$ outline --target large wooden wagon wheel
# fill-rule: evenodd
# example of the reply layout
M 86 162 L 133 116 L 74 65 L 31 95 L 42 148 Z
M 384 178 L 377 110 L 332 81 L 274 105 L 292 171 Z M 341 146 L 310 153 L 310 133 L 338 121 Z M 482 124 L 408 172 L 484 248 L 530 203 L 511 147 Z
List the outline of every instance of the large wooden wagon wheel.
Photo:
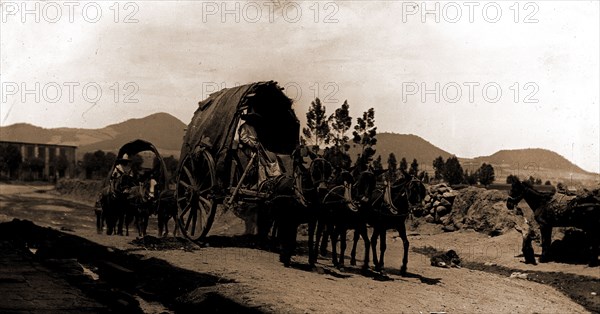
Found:
M 213 222 L 217 206 L 214 196 L 216 184 L 216 176 L 214 160 L 210 154 L 206 151 L 198 151 L 200 152 L 187 154 L 182 161 L 177 177 L 177 182 L 176 195 L 178 210 L 178 223 L 180 228 L 185 236 L 193 241 L 198 241 L 205 237 L 209 230 Z

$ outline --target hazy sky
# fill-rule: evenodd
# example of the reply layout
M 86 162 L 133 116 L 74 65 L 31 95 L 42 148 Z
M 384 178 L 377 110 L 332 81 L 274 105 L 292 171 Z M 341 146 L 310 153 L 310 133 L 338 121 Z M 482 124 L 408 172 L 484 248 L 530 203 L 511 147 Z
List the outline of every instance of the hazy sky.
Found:
M 502 149 L 537 147 L 554 150 L 589 171 L 600 172 L 600 66 L 599 1 L 484 2 L 328 1 L 279 2 L 203 1 L 80 2 L 76 6 L 70 2 L 16 2 L 3 0 L 0 13 L 1 41 L 0 53 L 2 87 L 0 121 L 2 126 L 24 122 L 46 127 L 73 127 L 96 128 L 161 111 L 168 112 L 188 124 L 199 101 L 217 88 L 263 80 L 277 80 L 295 102 L 296 112 L 302 121 L 311 100 L 317 95 L 324 101 L 329 113 L 348 99 L 354 118 L 370 107 L 375 107 L 378 130 L 415 134 L 460 157 L 488 155 Z M 424 9 L 433 12 L 423 16 Z

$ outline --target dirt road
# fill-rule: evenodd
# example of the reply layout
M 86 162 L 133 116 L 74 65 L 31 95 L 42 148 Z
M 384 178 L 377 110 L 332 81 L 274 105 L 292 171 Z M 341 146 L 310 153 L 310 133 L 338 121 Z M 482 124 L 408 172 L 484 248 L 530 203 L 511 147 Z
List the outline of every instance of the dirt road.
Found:
M 492 238 L 469 230 L 443 234 L 435 225 L 423 224 L 410 231 L 409 239 L 413 248 L 434 247 L 440 250 L 455 249 L 466 263 L 503 267 L 511 271 L 519 270 L 533 277 L 532 271 L 551 274 L 558 271 L 590 280 L 579 294 L 588 294 L 578 304 L 554 286 L 518 278 L 511 278 L 505 271 L 482 271 L 465 268 L 457 269 L 435 268 L 429 265 L 429 259 L 426 255 L 410 252 L 409 275 L 405 277 L 399 275 L 402 242 L 395 240 L 393 232 L 388 234 L 387 272 L 383 275 L 372 272 L 361 273 L 360 267 L 347 267 L 343 272 L 333 268 L 329 259 L 320 258 L 316 271 L 307 268 L 307 255 L 295 256 L 293 267 L 285 268 L 279 263 L 277 254 L 253 248 L 240 237 L 213 238 L 206 247 L 196 247 L 187 243 L 149 238 L 144 248 L 131 237 L 96 235 L 92 204 L 67 200 L 53 193 L 51 187 L 6 185 L 0 183 L 0 221 L 10 221 L 14 218 L 30 220 L 41 226 L 48 226 L 87 240 L 106 248 L 136 257 L 139 263 L 148 260 L 167 262 L 161 271 L 174 271 L 167 281 L 188 287 L 172 297 L 180 303 L 205 304 L 209 295 L 217 302 L 228 300 L 243 305 L 243 309 L 283 313 L 330 312 L 425 313 L 436 312 L 459 313 L 489 312 L 500 313 L 584 313 L 594 309 L 600 302 L 600 269 L 578 264 L 551 263 L 535 266 L 526 265 L 519 262 L 521 258 L 514 257 L 519 253 L 520 235 L 515 232 Z M 178 309 L 175 303 L 141 292 L 140 304 L 150 302 L 141 308 L 148 312 Z M 216 277 L 214 284 L 193 286 L 188 280 L 191 275 Z M 232 219 L 229 217 L 217 217 L 214 230 L 224 230 L 219 224 L 219 219 Z M 165 286 L 165 294 L 173 294 L 174 286 Z M 157 299 L 164 300 L 162 306 L 149 305 Z M 155 249 L 162 244 L 171 243 L 164 249 Z M 155 222 L 149 233 L 154 234 Z M 237 228 L 228 225 L 230 231 Z

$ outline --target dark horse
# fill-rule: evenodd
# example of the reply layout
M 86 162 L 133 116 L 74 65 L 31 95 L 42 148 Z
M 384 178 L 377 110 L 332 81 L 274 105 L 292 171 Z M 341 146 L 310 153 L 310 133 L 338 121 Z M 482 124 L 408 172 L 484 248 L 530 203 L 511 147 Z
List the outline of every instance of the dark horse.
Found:
M 409 242 L 407 236 L 405 223 L 407 218 L 411 213 L 412 206 L 419 206 L 426 193 L 426 189 L 422 182 L 415 177 L 407 174 L 393 183 L 386 182 L 383 186 L 379 186 L 372 194 L 370 200 L 370 206 L 367 217 L 367 221 L 373 228 L 373 233 L 371 239 L 374 266 L 376 271 L 382 271 L 384 266 L 384 256 L 386 248 L 386 231 L 390 229 L 394 229 L 398 231 L 399 235 L 403 242 L 403 254 L 402 265 L 400 271 L 402 275 L 406 274 L 408 259 Z M 380 254 L 378 259 L 377 252 L 377 240 L 378 236 L 380 240 Z M 356 245 L 356 237 L 351 256 L 354 259 Z
M 587 199 L 571 199 L 566 195 L 558 193 L 546 193 L 535 190 L 529 182 L 516 180 L 512 184 L 506 204 L 509 209 L 513 209 L 520 201 L 524 199 L 533 211 L 536 222 L 539 224 L 542 241 L 542 252 L 539 262 L 545 262 L 549 261 L 549 250 L 551 242 L 552 227 L 575 227 L 583 230 L 589 242 L 590 266 L 598 266 L 598 248 L 600 244 L 600 204 L 596 201 L 587 202 Z

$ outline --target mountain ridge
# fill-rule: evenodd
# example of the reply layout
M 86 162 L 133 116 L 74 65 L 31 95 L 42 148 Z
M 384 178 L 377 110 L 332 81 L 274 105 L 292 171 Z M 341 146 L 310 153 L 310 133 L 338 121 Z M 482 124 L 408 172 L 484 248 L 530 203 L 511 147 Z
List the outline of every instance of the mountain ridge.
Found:
M 140 118 L 134 118 L 108 125 L 102 128 L 92 129 L 62 127 L 48 129 L 25 123 L 18 123 L 0 128 L 0 140 L 37 143 L 72 145 L 78 146 L 78 156 L 98 150 L 111 151 L 116 151 L 124 144 L 136 138 L 141 138 L 152 142 L 164 156 L 173 155 L 178 156 L 180 150 L 187 125 L 177 118 L 167 113 L 159 112 Z M 542 148 L 528 148 L 524 149 L 504 149 L 487 156 L 480 156 L 472 158 L 459 158 L 464 167 L 470 171 L 476 170 L 482 163 L 489 163 L 499 170 L 499 178 L 511 172 L 527 174 L 536 173 L 533 169 L 539 173 L 549 177 L 556 176 L 563 178 L 568 175 L 573 178 L 573 172 L 579 176 L 598 176 L 598 174 L 587 171 L 576 165 L 563 156 L 553 151 Z M 381 155 L 383 164 L 386 168 L 387 160 L 390 153 L 394 153 L 398 162 L 404 157 L 410 165 L 413 159 L 417 159 L 421 170 L 432 172 L 432 161 L 440 155 L 444 159 L 455 155 L 444 150 L 415 134 L 399 134 L 391 132 L 382 132 L 377 135 L 376 156 Z M 360 148 L 352 145 L 350 153 L 353 158 L 359 153 Z

